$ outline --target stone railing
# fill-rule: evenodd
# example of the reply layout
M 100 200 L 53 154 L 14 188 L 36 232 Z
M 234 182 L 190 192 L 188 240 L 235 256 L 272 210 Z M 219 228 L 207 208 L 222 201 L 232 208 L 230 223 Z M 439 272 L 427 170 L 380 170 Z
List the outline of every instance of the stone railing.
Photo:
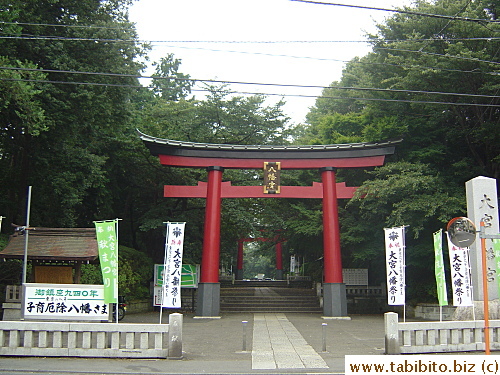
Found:
M 4 356 L 101 357 L 144 358 L 161 358 L 178 359 L 182 358 L 182 330 L 183 318 L 182 314 L 170 314 L 169 324 L 135 324 L 113 323 L 81 323 L 59 322 L 11 321 L 0 321 L 0 355 Z
M 398 322 L 398 314 L 391 312 L 384 314 L 385 328 L 385 354 L 414 353 L 429 353 L 452 352 L 480 351 L 485 350 L 484 337 L 484 321 L 480 320 L 472 321 L 421 322 Z M 500 320 L 489 320 L 490 334 L 490 346 L 491 350 L 500 350 Z

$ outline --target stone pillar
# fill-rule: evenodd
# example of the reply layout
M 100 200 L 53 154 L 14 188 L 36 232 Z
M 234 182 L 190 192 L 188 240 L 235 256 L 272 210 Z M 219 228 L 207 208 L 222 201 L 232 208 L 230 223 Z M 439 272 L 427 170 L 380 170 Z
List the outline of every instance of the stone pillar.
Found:
M 238 280 L 243 280 L 243 269 L 244 249 L 244 241 L 245 240 L 242 239 L 238 240 L 238 246 L 237 261 L 235 279 Z
M 498 205 L 496 179 L 480 176 L 466 182 L 467 210 L 467 216 L 475 225 L 478 232 L 480 228 L 480 222 L 483 221 L 485 226 L 485 233 L 491 235 L 495 235 L 499 233 L 499 228 Z M 483 301 L 481 242 L 478 235 L 476 241 L 470 247 L 471 276 L 473 288 L 473 297 L 475 301 Z M 492 239 L 486 239 L 488 294 L 489 300 L 499 299 L 497 281 L 496 268 L 493 248 Z
M 219 272 L 220 250 L 220 233 L 221 211 L 221 192 L 223 168 L 218 166 L 208 167 L 208 180 L 204 229 L 204 237 L 202 254 L 200 282 L 198 292 L 197 315 L 203 317 L 214 317 L 219 315 L 220 311 L 220 293 Z
M 324 298 L 323 305 L 324 315 L 328 317 L 334 317 L 347 316 L 347 305 L 345 284 L 343 284 L 342 271 L 342 265 L 340 243 L 340 236 L 338 211 L 335 172 L 335 168 L 331 167 L 320 168 L 323 186 L 323 199 L 322 203 L 323 211 L 323 229 L 324 263 Z
M 168 336 L 169 340 L 168 347 L 168 359 L 183 359 L 182 349 L 183 337 L 182 339 L 183 319 L 183 315 L 178 313 L 173 313 L 169 315 L 169 329 Z
M 389 312 L 384 314 L 385 339 L 385 354 L 389 355 L 393 355 L 400 354 L 399 336 L 398 325 L 398 314 L 393 312 Z
M 275 247 L 276 253 L 276 274 L 275 276 L 277 280 L 283 280 L 283 270 L 282 251 L 282 242 L 277 242 Z

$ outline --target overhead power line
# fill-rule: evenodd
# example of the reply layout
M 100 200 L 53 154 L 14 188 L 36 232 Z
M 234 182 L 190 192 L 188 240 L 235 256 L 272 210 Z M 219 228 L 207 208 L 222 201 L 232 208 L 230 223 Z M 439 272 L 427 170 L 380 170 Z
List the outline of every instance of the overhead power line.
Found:
M 372 98 L 354 97 L 322 96 L 313 95 L 268 93 L 241 91 L 229 91 L 233 94 L 255 95 L 272 96 L 289 97 L 312 98 L 347 100 L 371 101 L 392 102 L 414 103 L 423 104 L 435 104 L 459 106 L 493 107 L 500 107 L 500 104 L 486 103 L 451 102 L 433 101 L 406 99 Z M 146 87 L 141 85 L 119 84 L 88 82 L 80 82 L 60 81 L 48 80 L 28 79 L 6 78 L 0 78 L 0 81 L 14 81 L 23 82 L 46 83 L 56 84 L 77 85 L 83 85 L 107 87 L 123 87 L 145 89 Z M 456 95 L 475 97 L 498 99 L 500 97 L 494 96 L 487 96 L 462 94 L 456 93 Z M 192 91 L 199 92 L 209 92 L 209 89 L 192 89 Z
M 0 66 L 0 70 L 10 70 L 35 72 L 54 73 L 75 74 L 97 76 L 122 77 L 125 78 L 150 79 L 162 80 L 185 81 L 210 83 L 240 85 L 265 86 L 270 87 L 296 88 L 309 89 L 333 89 L 342 90 L 367 91 L 404 93 L 436 95 L 461 96 L 479 98 L 498 99 L 500 96 L 462 93 L 418 90 L 393 89 L 381 88 L 356 87 L 348 86 L 332 86 L 310 85 L 271 83 L 237 81 L 206 79 L 186 78 L 182 78 L 174 76 L 161 77 L 157 76 L 147 76 L 131 74 L 94 72 L 61 70 L 28 68 L 6 67 Z
M 230 53 L 234 53 L 265 56 L 274 57 L 279 57 L 299 59 L 307 59 L 321 61 L 333 61 L 347 63 L 351 61 L 337 59 L 306 56 L 299 56 L 280 54 L 275 54 L 258 52 L 227 50 L 214 49 L 199 47 L 171 46 L 167 45 L 166 47 L 193 50 L 200 50 L 212 52 Z M 421 50 L 409 50 L 394 48 L 373 46 L 374 49 L 404 52 L 417 53 L 447 58 L 452 58 L 486 63 L 498 65 L 500 62 L 467 57 L 426 52 Z M 0 39 L 22 39 L 45 40 L 67 40 L 90 41 L 113 42 L 119 42 L 123 40 L 105 39 L 79 38 L 35 37 L 10 37 L 0 36 Z M 469 38 L 467 39 L 455 39 L 458 40 L 499 40 L 500 38 Z M 374 65 L 391 65 L 393 64 L 377 63 L 369 63 L 358 61 L 354 63 Z M 434 67 L 421 67 L 424 69 L 448 70 Z M 484 72 L 484 74 L 499 75 L 495 72 Z M 420 40 L 411 40 L 414 41 L 420 41 L 435 40 L 433 39 L 424 39 Z M 462 71 L 469 73 L 481 73 L 476 71 Z M 458 70 L 449 70 L 453 72 Z M 144 41 L 145 44 L 150 42 Z M 330 41 L 330 43 L 334 43 L 334 41 Z
M 493 61 L 489 60 L 484 60 L 477 58 L 461 56 L 454 55 L 442 54 L 427 52 L 420 50 L 410 50 L 393 48 L 385 47 L 374 47 L 374 49 L 382 50 L 386 50 L 402 52 L 418 53 L 421 54 L 433 56 L 444 57 L 454 59 L 458 59 L 485 63 L 498 65 L 500 62 Z
M 36 23 L 20 22 L 14 22 L 0 21 L 0 26 L 1 24 L 10 25 L 33 26 L 56 27 L 74 28 L 93 29 L 99 29 L 122 30 L 129 30 L 129 24 L 125 27 L 111 26 L 89 25 L 81 25 L 59 24 Z
M 235 91 L 231 91 L 232 94 L 253 95 L 275 96 L 286 97 L 315 98 L 327 99 L 348 100 L 370 101 L 393 102 L 427 104 L 462 106 L 491 107 L 500 107 L 500 104 L 476 103 L 458 102 L 451 102 L 431 101 L 404 99 L 371 98 L 353 97 L 346 97 L 324 96 L 296 94 L 258 93 L 260 92 Z M 89 85 L 119 87 L 141 88 L 145 88 L 144 86 L 136 85 L 130 85 L 108 84 L 100 83 L 78 82 L 47 81 L 41 80 L 15 79 L 4 79 L 0 78 L 0 80 L 11 81 L 39 82 L 46 83 L 64 84 Z M 208 89 L 194 89 L 191 91 L 204 92 L 208 92 Z
M 112 42 L 123 43 L 121 42 L 156 44 L 174 43 L 199 44 L 317 44 L 356 43 L 369 44 L 375 42 L 395 43 L 400 42 L 407 42 L 409 39 L 381 39 L 371 40 L 367 39 L 361 40 L 274 40 L 146 40 L 130 38 L 112 38 L 70 37 L 46 35 L 34 35 L 22 34 L 20 35 L 8 35 L 0 36 L 0 39 L 33 40 L 46 40 L 69 41 L 81 41 L 104 42 L 108 43 Z M 446 37 L 438 39 L 441 41 L 491 41 L 500 40 L 500 37 L 483 37 L 461 38 L 453 38 Z M 436 38 L 422 38 L 418 39 L 411 39 L 412 42 L 417 42 L 436 41 Z
M 365 6 L 324 2 L 308 0 L 288 0 L 290 1 L 313 4 L 318 5 L 323 5 L 345 7 L 363 9 L 381 11 L 391 12 L 396 13 L 413 15 L 426 17 L 437 18 L 452 20 L 472 22 L 484 24 L 485 23 L 500 23 L 500 20 L 484 19 L 471 18 L 465 17 L 434 14 L 425 13 L 406 10 L 398 9 L 391 9 Z

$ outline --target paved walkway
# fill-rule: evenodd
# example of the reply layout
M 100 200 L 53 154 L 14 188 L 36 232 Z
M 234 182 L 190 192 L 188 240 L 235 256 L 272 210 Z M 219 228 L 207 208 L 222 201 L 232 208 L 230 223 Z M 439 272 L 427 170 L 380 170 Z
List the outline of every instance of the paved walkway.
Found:
M 124 359 L 74 358 L 0 357 L 0 374 L 46 374 L 69 375 L 92 374 L 119 375 L 142 374 L 146 375 L 175 374 L 335 374 L 344 373 L 344 358 L 346 354 L 375 355 L 382 355 L 384 346 L 383 316 L 352 316 L 352 320 L 323 320 L 320 314 L 291 313 L 283 314 L 251 314 L 230 313 L 222 315 L 221 319 L 194 319 L 192 314 L 184 314 L 183 341 L 183 360 L 151 359 Z M 159 323 L 159 313 L 128 314 L 120 324 L 133 323 Z M 326 351 L 323 351 L 322 329 L 326 322 Z M 161 322 L 168 322 L 168 314 L 163 314 Z
M 252 357 L 252 369 L 262 370 L 279 368 L 279 369 L 328 368 L 327 364 L 322 358 L 307 342 L 291 322 L 286 318 L 285 314 L 254 314 L 253 340 Z

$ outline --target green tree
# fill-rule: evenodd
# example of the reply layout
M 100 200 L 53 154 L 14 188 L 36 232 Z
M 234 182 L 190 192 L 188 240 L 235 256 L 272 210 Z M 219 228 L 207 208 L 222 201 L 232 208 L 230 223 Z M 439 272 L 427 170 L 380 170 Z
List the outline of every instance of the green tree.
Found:
M 182 98 L 186 98 L 191 93 L 191 89 L 194 84 L 194 82 L 190 80 L 190 76 L 179 72 L 179 68 L 181 64 L 181 60 L 174 58 L 174 54 L 168 54 L 167 56 L 160 59 L 160 62 L 153 64 L 156 66 L 156 70 L 153 75 L 154 79 L 151 85 L 154 93 L 163 99 L 169 101 L 176 101 Z
M 397 147 L 396 156 L 387 159 L 387 165 L 367 174 L 357 196 L 346 206 L 340 205 L 343 254 L 346 266 L 371 266 L 374 270 L 383 268 L 383 227 L 395 225 L 407 225 L 408 281 L 412 297 L 424 300 L 433 295 L 432 252 L 432 234 L 454 216 L 465 214 L 464 182 L 478 175 L 499 178 L 499 98 L 497 94 L 499 82 L 496 72 L 499 42 L 495 37 L 500 26 L 487 21 L 496 18 L 495 2 L 487 1 L 464 2 L 456 0 L 421 1 L 408 9 L 418 13 L 484 19 L 482 23 L 403 13 L 394 15 L 378 26 L 378 33 L 369 37 L 373 46 L 372 52 L 363 57 L 354 59 L 348 63 L 340 80 L 325 90 L 308 116 L 310 128 L 304 139 L 312 143 L 376 141 L 402 137 L 404 141 Z M 338 176 L 349 181 L 359 180 L 364 174 L 340 170 Z
M 101 206 L 101 213 L 107 214 L 111 210 L 102 210 L 102 204 L 109 192 L 107 162 L 130 120 L 130 101 L 138 81 L 134 77 L 143 67 L 136 59 L 143 53 L 132 24 L 127 19 L 126 11 L 129 1 L 13 1 L 0 7 L 0 21 L 5 22 L 5 30 L 10 38 L 0 40 L 0 57 L 3 75 L 6 67 L 26 68 L 9 73 L 21 77 L 22 81 L 8 81 L 4 78 L 1 85 L 8 85 L 6 92 L 15 93 L 16 98 L 7 107 L 2 103 L 0 110 L 8 122 L 0 132 L 2 138 L 0 168 L 6 171 L 2 176 L 2 194 L 8 221 L 23 222 L 25 195 L 27 185 L 34 185 L 33 217 L 37 225 L 54 226 L 73 226 L 86 225 L 98 216 L 97 206 Z M 13 91 L 16 87 L 24 91 Z

